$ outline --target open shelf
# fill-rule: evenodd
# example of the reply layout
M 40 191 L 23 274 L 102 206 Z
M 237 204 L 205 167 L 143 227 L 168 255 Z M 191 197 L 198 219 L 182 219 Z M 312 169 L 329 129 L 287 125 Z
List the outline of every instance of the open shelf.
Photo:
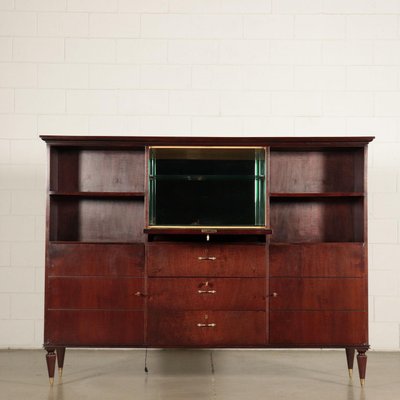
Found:
M 364 193 L 364 148 L 332 148 L 330 149 L 310 150 L 294 150 L 289 149 L 283 150 L 275 149 L 270 151 L 270 193 L 344 193 L 347 195 L 353 193 Z
M 143 201 L 139 198 L 106 198 L 66 196 L 52 196 L 50 203 L 50 241 L 96 242 L 144 242 L 143 228 L 144 220 L 144 206 Z
M 144 192 L 55 192 L 53 191 L 49 193 L 51 197 L 91 197 L 116 198 L 120 197 L 125 198 L 125 197 L 130 198 L 144 198 Z
M 273 197 L 270 204 L 270 223 L 273 233 L 271 237 L 271 243 L 280 242 L 288 243 L 305 242 L 362 242 L 364 239 L 364 228 L 363 221 L 364 199 L 359 197 L 324 197 L 320 198 L 306 197 L 283 198 Z
M 314 197 L 314 198 L 337 197 L 364 197 L 364 193 L 362 192 L 328 192 L 312 193 L 314 192 L 306 193 L 279 193 L 273 192 L 275 193 L 270 193 L 270 197 L 277 198 L 310 198 Z
M 51 165 L 50 174 L 50 190 L 53 192 L 70 193 L 87 192 L 108 192 L 127 193 L 144 192 L 144 150 L 128 149 L 121 150 L 105 149 L 93 149 L 75 148 L 53 147 L 50 154 L 50 161 Z

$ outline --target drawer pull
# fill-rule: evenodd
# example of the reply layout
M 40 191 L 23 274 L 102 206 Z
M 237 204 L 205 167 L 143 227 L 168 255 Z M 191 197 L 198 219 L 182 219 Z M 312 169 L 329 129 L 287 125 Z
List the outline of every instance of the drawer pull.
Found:
M 216 290 L 198 290 L 198 293 L 201 294 L 215 294 L 216 292 Z
M 209 324 L 203 323 L 199 323 L 198 322 L 197 327 L 200 327 L 213 328 L 217 325 L 214 323 L 207 323 Z
M 278 295 L 278 293 L 274 292 L 269 296 L 273 297 L 277 297 Z
M 146 294 L 143 293 L 139 291 L 133 294 L 136 296 L 139 297 L 146 297 Z
M 212 261 L 216 260 L 216 257 L 212 256 L 200 256 L 199 255 L 198 260 L 203 261 Z

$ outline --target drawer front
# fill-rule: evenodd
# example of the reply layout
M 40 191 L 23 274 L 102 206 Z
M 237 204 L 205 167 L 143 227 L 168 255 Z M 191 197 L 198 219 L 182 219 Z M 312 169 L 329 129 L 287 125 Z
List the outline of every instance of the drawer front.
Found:
M 129 309 L 144 310 L 144 278 L 138 278 L 91 277 L 50 277 L 48 281 L 47 300 L 47 309 L 54 309 Z
M 232 245 L 206 244 L 202 245 L 192 244 L 158 244 L 154 243 L 148 245 L 147 256 L 148 261 L 147 268 L 149 276 L 183 276 L 248 277 L 264 277 L 266 273 L 266 249 L 265 245 Z
M 148 324 L 148 345 L 155 347 L 230 347 L 234 346 L 243 347 L 251 347 L 266 344 L 266 313 L 263 311 L 190 311 L 178 311 L 176 312 L 168 312 L 153 313 L 149 315 Z
M 132 276 L 141 277 L 144 273 L 144 244 L 131 244 L 127 245 L 119 244 L 75 244 L 55 243 L 48 246 L 48 276 Z
M 270 245 L 269 253 L 270 255 L 270 276 L 282 277 L 286 276 L 295 277 L 366 277 L 366 267 L 364 262 L 365 250 L 365 246 L 361 243 L 325 243 L 323 244 L 275 245 Z
M 262 278 L 150 278 L 148 281 L 148 306 L 151 311 L 156 310 L 265 310 L 266 306 L 266 281 Z
M 270 278 L 270 292 L 272 295 L 269 302 L 271 310 L 346 310 L 367 311 L 367 283 L 366 279 L 360 278 Z
M 144 313 L 140 311 L 134 311 L 86 310 L 47 310 L 45 317 L 45 345 L 86 346 L 140 346 L 144 344 Z
M 344 345 L 348 346 L 353 345 L 364 345 L 368 343 L 368 319 L 367 312 L 349 311 L 270 311 L 270 328 L 269 332 L 270 344 L 275 345 L 289 345 L 293 346 L 300 345 L 333 345 Z

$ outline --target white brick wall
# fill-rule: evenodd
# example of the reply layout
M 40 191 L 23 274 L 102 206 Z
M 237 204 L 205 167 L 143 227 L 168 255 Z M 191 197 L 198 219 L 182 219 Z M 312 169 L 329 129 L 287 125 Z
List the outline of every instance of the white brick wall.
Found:
M 38 134 L 177 135 L 292 136 L 377 135 L 369 151 L 370 333 L 373 348 L 400 350 L 400 0 L 30 0 L 1 0 L 0 5 L 0 347 L 41 347 L 43 331 L 42 315 L 44 262 L 45 146 L 38 138 Z

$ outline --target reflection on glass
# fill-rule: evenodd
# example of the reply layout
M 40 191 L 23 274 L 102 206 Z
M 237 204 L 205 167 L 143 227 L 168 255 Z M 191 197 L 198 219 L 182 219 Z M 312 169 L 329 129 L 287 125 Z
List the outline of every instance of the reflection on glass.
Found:
M 150 226 L 185 226 L 189 227 L 206 226 L 265 226 L 265 176 L 266 152 L 264 147 L 233 148 L 211 147 L 149 147 L 149 220 Z

